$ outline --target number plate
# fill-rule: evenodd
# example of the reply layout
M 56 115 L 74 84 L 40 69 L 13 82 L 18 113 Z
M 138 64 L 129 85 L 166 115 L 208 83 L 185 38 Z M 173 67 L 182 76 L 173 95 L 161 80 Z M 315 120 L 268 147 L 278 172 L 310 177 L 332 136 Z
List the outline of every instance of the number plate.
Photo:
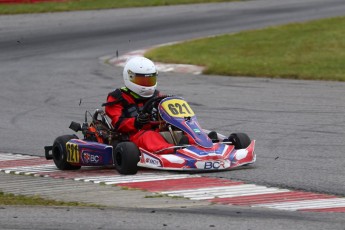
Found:
M 173 99 L 165 101 L 161 104 L 165 111 L 172 117 L 180 117 L 182 118 L 187 117 L 191 117 L 195 115 L 193 111 L 187 102 L 181 99 Z
M 80 159 L 80 153 L 78 144 L 71 143 L 67 142 L 66 144 L 67 158 L 67 162 L 74 163 L 79 163 Z

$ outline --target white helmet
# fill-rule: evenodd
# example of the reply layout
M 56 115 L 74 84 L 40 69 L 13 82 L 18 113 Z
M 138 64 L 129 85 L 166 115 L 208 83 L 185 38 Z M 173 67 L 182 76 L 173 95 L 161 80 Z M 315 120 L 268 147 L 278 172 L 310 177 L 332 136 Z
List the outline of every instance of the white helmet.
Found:
M 154 93 L 157 86 L 157 77 L 158 73 L 154 64 L 152 61 L 144 57 L 133 57 L 126 62 L 123 72 L 124 83 L 126 87 L 135 93 L 142 97 L 151 97 Z

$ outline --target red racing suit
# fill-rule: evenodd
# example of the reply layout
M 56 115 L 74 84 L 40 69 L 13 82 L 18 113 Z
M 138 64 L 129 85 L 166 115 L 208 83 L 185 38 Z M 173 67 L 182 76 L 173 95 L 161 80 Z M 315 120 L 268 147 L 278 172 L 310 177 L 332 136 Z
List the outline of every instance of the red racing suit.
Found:
M 149 124 L 146 125 L 142 128 L 137 126 L 135 121 L 138 114 L 142 109 L 144 105 L 150 98 L 138 98 L 135 94 L 125 87 L 124 88 L 118 89 L 108 94 L 107 102 L 103 104 L 105 107 L 105 112 L 110 119 L 111 117 L 111 122 L 115 129 L 122 133 L 127 133 L 131 142 L 135 143 L 137 146 L 149 151 L 150 152 L 154 152 L 166 148 L 173 146 L 173 144 L 168 143 L 159 133 L 158 131 L 152 129 Z M 172 149 L 160 152 L 164 154 L 171 153 L 175 150 Z M 153 96 L 159 95 L 159 91 L 157 89 Z

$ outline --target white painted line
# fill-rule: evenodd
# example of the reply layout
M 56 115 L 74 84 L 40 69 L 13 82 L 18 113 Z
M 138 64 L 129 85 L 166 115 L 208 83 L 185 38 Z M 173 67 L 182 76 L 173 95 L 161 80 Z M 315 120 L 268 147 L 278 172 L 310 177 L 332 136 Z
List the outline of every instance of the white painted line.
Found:
M 287 202 L 264 204 L 253 205 L 253 207 L 263 207 L 276 209 L 283 210 L 287 210 L 294 211 L 302 209 L 307 209 L 324 208 L 345 207 L 345 198 L 330 198 L 328 199 L 316 199 L 299 201 Z
M 235 187 L 240 188 L 237 186 L 244 186 L 242 185 L 223 185 L 225 186 L 220 186 L 209 188 L 210 187 L 204 188 L 193 189 L 179 190 L 175 190 L 163 192 L 160 192 L 164 194 L 173 193 L 171 194 L 176 193 L 187 193 L 199 191 L 207 191 L 211 189 L 223 189 Z M 249 185 L 251 187 L 254 185 Z M 246 188 L 248 185 L 245 185 Z
M 290 192 L 290 190 L 286 189 L 271 189 L 273 190 L 268 189 L 263 192 L 252 192 L 244 193 L 240 193 L 234 194 L 236 193 L 230 194 L 216 196 L 219 198 L 229 198 L 238 197 L 247 196 L 256 195 L 271 194 L 282 193 L 286 192 Z
M 203 66 L 199 66 L 187 64 L 179 64 L 167 63 L 155 62 L 156 67 L 159 72 L 170 72 L 185 73 L 189 73 L 197 75 L 201 74 L 204 69 L 204 67 Z M 159 46 L 152 47 L 145 49 L 137 50 L 126 53 L 125 54 L 120 56 L 108 55 L 99 58 L 100 62 L 116 66 L 124 67 L 128 59 L 135 56 L 144 56 L 145 52 L 150 49 L 161 46 L 172 44 L 173 43 L 166 43 L 168 44 L 157 45 Z
M 46 165 L 32 166 L 19 167 L 11 168 L 7 168 L 3 170 L 0 170 L 8 174 L 10 173 L 19 174 L 25 173 L 25 175 L 30 175 L 35 173 L 46 172 L 59 171 L 54 164 L 47 164 Z
M 103 183 L 111 185 L 112 184 L 126 183 L 133 182 L 154 181 L 161 180 L 174 179 L 178 179 L 194 177 L 201 177 L 197 175 L 184 175 L 164 174 L 157 174 L 147 173 L 149 174 L 129 175 L 125 175 L 127 176 L 121 175 L 108 176 L 88 177 L 76 178 L 73 180 L 81 181 L 97 183 Z
M 237 185 L 206 188 L 170 191 L 162 192 L 160 193 L 165 194 L 169 196 L 180 196 L 188 198 L 192 200 L 203 200 L 216 198 L 226 198 L 244 196 L 253 195 L 257 195 L 275 193 L 289 192 L 290 190 L 285 189 L 281 189 L 272 187 L 272 188 L 250 184 L 246 184 L 242 185 Z
M 169 191 L 165 193 L 175 193 L 192 194 L 196 194 L 205 192 L 222 191 L 237 191 L 250 190 L 262 188 L 266 189 L 269 187 L 254 185 L 256 184 L 243 184 L 239 185 L 221 186 L 216 187 L 206 188 L 193 189 L 183 190 Z
M 98 180 L 103 180 L 101 181 L 112 179 L 114 178 L 127 177 L 133 178 L 140 177 L 143 175 L 150 176 L 150 175 L 155 176 L 157 176 L 157 174 L 149 173 L 145 174 L 139 174 L 127 176 L 123 175 L 111 175 L 99 176 L 83 177 L 76 178 L 73 180 L 79 180 L 86 181 L 86 182 Z
M 4 161 L 17 160 L 34 159 L 41 158 L 37 156 L 32 156 L 19 154 L 7 153 L 0 153 L 0 161 Z
M 186 175 L 166 175 L 158 174 L 160 175 L 150 176 L 143 176 L 145 175 L 135 178 L 129 178 L 128 176 L 121 178 L 114 178 L 114 180 L 105 182 L 105 184 L 109 185 L 123 183 L 131 183 L 138 182 L 157 181 L 161 180 L 178 179 L 182 179 L 192 177 L 194 176 Z

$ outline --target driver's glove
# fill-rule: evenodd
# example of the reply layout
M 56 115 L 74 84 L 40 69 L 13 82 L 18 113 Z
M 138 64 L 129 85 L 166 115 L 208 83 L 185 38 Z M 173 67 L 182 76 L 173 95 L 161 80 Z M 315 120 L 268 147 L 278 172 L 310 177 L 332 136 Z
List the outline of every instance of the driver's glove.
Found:
M 136 128 L 140 129 L 141 128 L 146 124 L 148 124 L 150 120 L 149 114 L 145 113 L 139 113 L 135 119 L 135 124 Z

